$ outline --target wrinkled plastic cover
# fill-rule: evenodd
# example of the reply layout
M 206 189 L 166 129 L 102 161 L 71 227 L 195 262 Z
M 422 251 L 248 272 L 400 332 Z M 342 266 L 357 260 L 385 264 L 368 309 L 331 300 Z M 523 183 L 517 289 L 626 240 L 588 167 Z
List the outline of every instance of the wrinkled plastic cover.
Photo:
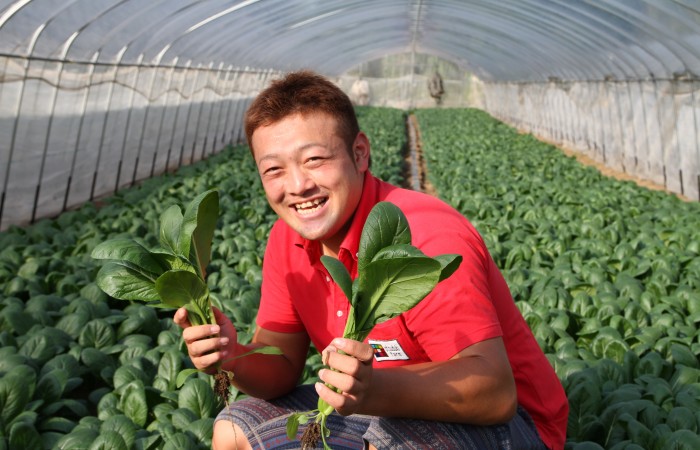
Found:
M 223 0 L 0 0 L 0 54 L 26 57 L 117 64 L 174 65 L 230 65 L 263 69 L 287 70 L 305 67 L 336 76 L 363 62 L 391 54 L 414 51 L 442 56 L 485 79 L 495 81 L 626 79 L 674 79 L 700 74 L 700 3 L 696 0 L 599 0 L 581 1 L 559 0 L 248 0 L 239 1 Z

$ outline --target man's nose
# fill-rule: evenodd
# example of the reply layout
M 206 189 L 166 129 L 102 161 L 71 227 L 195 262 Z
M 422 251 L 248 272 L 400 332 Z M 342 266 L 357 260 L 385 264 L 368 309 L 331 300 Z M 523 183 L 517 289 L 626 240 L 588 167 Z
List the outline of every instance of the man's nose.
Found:
M 312 179 L 306 171 L 302 168 L 295 168 L 291 170 L 290 169 L 289 174 L 288 187 L 290 191 L 295 194 L 301 194 L 305 192 L 312 187 L 314 183 Z

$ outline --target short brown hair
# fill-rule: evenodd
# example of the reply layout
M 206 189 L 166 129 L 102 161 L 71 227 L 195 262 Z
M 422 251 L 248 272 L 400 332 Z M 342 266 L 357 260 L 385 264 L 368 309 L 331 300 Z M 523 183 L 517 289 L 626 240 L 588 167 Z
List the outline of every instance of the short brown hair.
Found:
M 275 123 L 293 114 L 300 114 L 325 113 L 337 120 L 339 134 L 347 143 L 348 151 L 352 151 L 352 146 L 355 139 L 360 130 L 354 108 L 350 99 L 340 88 L 324 77 L 314 72 L 307 70 L 287 73 L 283 78 L 275 80 L 257 96 L 248 109 L 245 118 L 245 131 L 247 140 L 252 153 L 252 135 L 257 128 Z

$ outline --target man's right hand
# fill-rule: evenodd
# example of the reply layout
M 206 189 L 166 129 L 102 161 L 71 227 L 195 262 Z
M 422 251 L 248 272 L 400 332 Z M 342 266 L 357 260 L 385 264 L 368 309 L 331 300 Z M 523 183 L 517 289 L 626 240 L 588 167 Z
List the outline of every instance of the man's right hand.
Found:
M 213 309 L 217 325 L 210 325 L 192 326 L 187 317 L 187 309 L 179 308 L 174 315 L 173 321 L 183 329 L 183 338 L 186 344 L 189 355 L 195 367 L 208 373 L 213 373 L 215 364 L 235 356 L 237 333 L 229 318 L 218 309 L 214 307 Z

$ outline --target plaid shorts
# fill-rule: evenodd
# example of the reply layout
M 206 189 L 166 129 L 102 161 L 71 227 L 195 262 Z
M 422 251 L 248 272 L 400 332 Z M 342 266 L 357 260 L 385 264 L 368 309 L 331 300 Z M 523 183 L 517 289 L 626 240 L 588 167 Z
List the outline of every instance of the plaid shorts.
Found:
M 408 419 L 396 419 L 362 415 L 341 416 L 337 412 L 328 417 L 327 426 L 332 432 L 326 443 L 334 450 L 363 450 L 368 442 L 380 450 L 388 449 L 405 450 L 510 449 L 514 450 L 527 449 L 546 450 L 528 413 L 519 406 L 516 416 L 507 424 L 488 426 L 477 426 L 454 423 Z M 233 403 L 219 413 L 216 420 L 231 420 L 240 426 L 255 450 L 272 449 L 300 449 L 299 439 L 305 425 L 300 425 L 296 441 L 287 440 L 286 423 L 290 413 L 316 409 L 318 397 L 312 385 L 301 385 L 290 394 L 271 401 L 266 401 L 249 397 Z

